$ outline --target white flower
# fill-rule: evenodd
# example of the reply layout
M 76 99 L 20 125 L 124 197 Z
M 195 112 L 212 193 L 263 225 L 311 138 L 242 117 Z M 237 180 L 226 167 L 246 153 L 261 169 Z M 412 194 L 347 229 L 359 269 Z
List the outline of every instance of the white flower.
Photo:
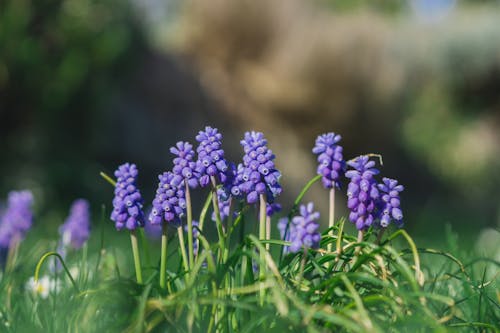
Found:
M 33 277 L 30 277 L 26 285 L 26 288 L 31 291 L 34 295 L 39 296 L 44 299 L 48 297 L 50 292 L 53 292 L 60 289 L 61 287 L 60 281 L 51 278 L 47 276 L 42 276 L 36 283 Z

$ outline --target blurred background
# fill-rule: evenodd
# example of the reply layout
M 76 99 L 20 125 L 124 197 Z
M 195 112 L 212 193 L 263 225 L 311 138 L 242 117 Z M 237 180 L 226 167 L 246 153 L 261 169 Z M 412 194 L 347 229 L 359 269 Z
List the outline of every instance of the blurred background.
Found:
M 280 201 L 286 205 L 315 173 L 316 165 L 311 149 L 318 134 L 331 131 L 341 134 L 347 159 L 363 153 L 379 153 L 384 156 L 382 175 L 399 179 L 407 187 L 403 195 L 406 226 L 424 245 L 442 241 L 446 225 L 451 225 L 467 248 L 479 238 L 500 243 L 498 232 L 500 221 L 500 1 L 408 0 L 320 0 L 310 1 L 288 0 L 195 0 L 187 2 L 176 0 L 1 0 L 0 5 L 0 199 L 4 201 L 10 189 L 30 188 L 35 192 L 38 215 L 48 224 L 42 228 L 49 235 L 57 235 L 55 226 L 62 222 L 71 201 L 79 197 L 89 198 L 98 217 L 101 204 L 111 205 L 112 188 L 99 177 L 99 170 L 112 174 L 117 165 L 128 160 L 140 168 L 140 184 L 147 203 L 151 201 L 157 182 L 156 175 L 172 166 L 168 148 L 180 140 L 194 141 L 195 134 L 206 125 L 218 127 L 223 134 L 228 157 L 237 162 L 243 155 L 238 142 L 246 130 L 263 130 L 283 172 L 284 195 Z M 317 184 L 308 196 L 318 202 L 326 217 L 326 192 Z M 338 206 L 344 206 L 345 199 L 338 195 Z

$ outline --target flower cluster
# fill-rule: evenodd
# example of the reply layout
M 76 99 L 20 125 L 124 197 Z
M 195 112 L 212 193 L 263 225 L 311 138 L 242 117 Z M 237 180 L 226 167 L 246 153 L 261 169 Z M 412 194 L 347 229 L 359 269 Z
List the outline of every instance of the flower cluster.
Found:
M 246 132 L 244 138 L 241 142 L 244 150 L 243 163 L 238 166 L 237 174 L 235 184 L 231 191 L 232 194 L 238 196 L 245 194 L 247 203 L 252 204 L 256 203 L 259 199 L 259 195 L 265 194 L 268 203 L 273 203 L 276 197 L 281 193 L 282 189 L 279 180 L 281 176 L 280 172 L 276 168 L 274 162 L 275 156 L 267 146 L 267 141 L 262 133 L 253 131 L 251 132 Z
M 222 148 L 222 134 L 215 128 L 207 126 L 204 131 L 200 131 L 196 138 L 200 145 L 197 147 L 198 159 L 196 163 L 196 170 L 199 175 L 199 182 L 202 187 L 206 187 L 210 182 L 210 178 L 213 177 L 220 182 L 224 182 L 224 175 L 228 169 L 228 164 L 224 156 L 224 152 Z
M 185 180 L 188 185 L 192 188 L 196 188 L 198 184 L 198 173 L 196 170 L 195 153 L 192 148 L 193 146 L 187 142 L 179 141 L 176 146 L 170 148 L 170 152 L 176 156 L 174 159 L 174 166 L 172 171 L 175 176 L 173 182 L 177 186 L 181 186 L 181 182 Z
M 284 247 L 284 252 L 287 253 L 291 252 L 294 253 L 299 251 L 302 247 L 307 248 L 318 248 L 321 236 L 318 230 L 319 226 L 318 220 L 320 216 L 319 212 L 314 211 L 314 207 L 313 203 L 309 203 L 306 205 L 300 205 L 300 215 L 293 217 L 290 223 L 287 218 L 280 219 L 278 226 L 282 239 L 290 242 L 292 244 L 288 247 Z
M 382 203 L 380 213 L 380 226 L 387 227 L 393 219 L 398 227 L 402 227 L 403 223 L 403 216 L 402 212 L 400 208 L 400 202 L 399 193 L 403 191 L 404 187 L 398 184 L 398 181 L 393 179 L 387 178 L 382 178 L 383 183 L 377 185 L 381 193 L 381 199 Z
M 343 159 L 343 147 L 337 144 L 341 140 L 341 136 L 331 132 L 330 133 L 324 134 L 317 137 L 314 148 L 311 150 L 314 154 L 318 155 L 317 160 L 319 164 L 317 169 L 317 173 L 322 176 L 322 183 L 325 188 L 330 189 L 335 187 L 340 188 L 340 178 L 343 174 L 345 169 L 345 163 Z
M 142 197 L 136 183 L 138 172 L 137 168 L 135 164 L 126 163 L 118 167 L 114 174 L 117 180 L 115 188 L 115 196 L 113 200 L 113 211 L 110 218 L 115 222 L 116 229 L 121 231 L 124 227 L 129 230 L 133 230 L 144 225 L 144 214 L 142 209 L 143 205 Z
M 354 169 L 346 172 L 346 177 L 351 179 L 347 189 L 348 205 L 350 211 L 349 220 L 355 224 L 358 230 L 362 230 L 366 229 L 372 225 L 377 216 L 376 207 L 377 209 L 377 201 L 379 198 L 379 193 L 374 176 L 380 172 L 374 167 L 376 162 L 369 160 L 369 156 L 360 156 L 352 161 L 348 161 L 348 165 Z
M 15 242 L 17 242 L 24 238 L 27 232 L 32 226 L 33 215 L 31 209 L 33 201 L 33 196 L 31 192 L 27 190 L 22 191 L 11 191 L 8 196 L 7 208 L 2 218 L 0 226 L 0 247 L 9 248 Z
M 79 199 L 74 201 L 70 209 L 70 213 L 65 222 L 59 229 L 59 232 L 62 238 L 62 247 L 70 247 L 74 249 L 78 249 L 82 247 L 84 243 L 88 240 L 90 232 L 90 219 L 89 204 L 87 200 L 83 199 Z
M 171 223 L 177 226 L 181 224 L 181 219 L 184 215 L 186 207 L 185 194 L 184 190 L 182 186 L 177 186 L 176 177 L 172 172 L 165 172 L 161 175 L 159 175 L 159 182 L 155 197 L 153 201 L 153 208 L 149 216 L 149 221 L 153 224 L 161 224 L 163 221 Z

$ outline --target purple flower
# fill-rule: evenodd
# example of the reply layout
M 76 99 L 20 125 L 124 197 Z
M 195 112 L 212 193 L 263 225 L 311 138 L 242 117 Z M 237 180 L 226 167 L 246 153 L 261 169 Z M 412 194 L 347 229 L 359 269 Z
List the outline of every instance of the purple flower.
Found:
M 149 221 L 153 224 L 160 224 L 164 221 L 168 223 L 171 223 L 175 226 L 179 226 L 180 224 L 186 208 L 185 193 L 183 187 L 179 185 L 176 181 L 176 176 L 171 172 L 165 172 L 161 175 L 159 175 L 159 182 L 155 197 L 153 201 L 153 207 L 149 216 Z
M 78 249 L 82 247 L 84 243 L 88 240 L 90 232 L 90 219 L 89 204 L 87 200 L 83 199 L 79 199 L 74 201 L 70 209 L 70 213 L 65 222 L 59 229 L 59 233 L 62 238 L 62 245 L 65 247 L 70 247 L 74 249 Z
M 126 163 L 118 167 L 114 174 L 117 180 L 115 190 L 115 196 L 113 200 L 113 211 L 110 218 L 115 222 L 115 226 L 117 230 L 121 230 L 125 227 L 129 230 L 135 230 L 136 228 L 144 226 L 144 214 L 142 209 L 143 205 L 142 197 L 136 183 L 138 172 L 137 168 L 135 164 Z
M 270 217 L 271 216 L 275 213 L 280 212 L 282 208 L 281 204 L 277 203 L 268 203 L 266 206 L 266 215 Z
M 317 168 L 317 173 L 322 176 L 322 183 L 325 188 L 330 189 L 335 187 L 339 188 L 340 184 L 339 180 L 345 170 L 345 163 L 343 159 L 343 147 L 337 144 L 341 140 L 341 136 L 331 132 L 330 133 L 324 134 L 317 137 L 314 148 L 311 150 L 314 154 L 318 155 L 317 160 L 319 164 Z
M 302 247 L 307 248 L 318 248 L 321 236 L 318 230 L 319 226 L 318 220 L 320 216 L 319 212 L 314 211 L 314 206 L 312 202 L 305 205 L 300 205 L 300 215 L 293 217 L 289 224 L 287 218 L 282 218 L 278 223 L 278 228 L 280 231 L 281 237 L 286 241 L 292 242 L 290 246 L 283 249 L 286 254 L 290 252 L 294 253 L 298 252 Z M 288 231 L 286 232 L 287 224 L 288 226 Z
M 381 193 L 380 227 L 387 227 L 393 219 L 398 227 L 403 227 L 403 216 L 402 212 L 400 208 L 400 199 L 399 195 L 404 189 L 403 185 L 398 185 L 398 181 L 393 179 L 387 178 L 382 178 L 383 183 L 377 185 Z
M 15 242 L 22 240 L 25 236 L 27 232 L 32 226 L 33 216 L 31 209 L 33 201 L 33 196 L 31 192 L 27 190 L 22 191 L 13 191 L 9 193 L 8 198 L 7 209 L 3 215 L 0 227 L 0 247 L 9 248 Z
M 200 145 L 197 147 L 198 159 L 196 163 L 196 170 L 200 176 L 199 180 L 201 187 L 206 187 L 210 182 L 210 177 L 215 177 L 219 182 L 224 182 L 224 175 L 227 171 L 229 166 L 224 156 L 224 152 L 222 148 L 222 134 L 215 128 L 207 126 L 204 131 L 200 131 L 196 138 Z
M 346 172 L 346 177 L 351 179 L 347 189 L 348 203 L 348 207 L 350 210 L 349 220 L 355 224 L 358 230 L 362 230 L 366 229 L 372 225 L 376 217 L 377 201 L 379 198 L 379 194 L 374 177 L 380 172 L 375 168 L 375 161 L 370 161 L 368 156 L 359 156 L 354 160 L 347 163 L 350 167 L 355 168 Z
M 257 203 L 260 194 L 266 194 L 267 203 L 272 204 L 277 196 L 281 193 L 282 189 L 279 181 L 281 174 L 276 168 L 274 162 L 275 156 L 267 146 L 267 141 L 261 132 L 251 132 L 246 132 L 244 138 L 241 142 L 244 150 L 243 163 L 238 166 L 235 184 L 231 189 L 231 193 L 236 196 L 240 196 L 245 195 L 247 203 L 252 204 Z
M 174 166 L 172 171 L 175 176 L 173 181 L 177 186 L 181 186 L 181 182 L 185 180 L 190 188 L 196 188 L 198 184 L 198 173 L 196 170 L 195 153 L 193 149 L 192 150 L 192 145 L 187 142 L 179 141 L 176 146 L 170 148 L 170 152 L 177 156 L 174 159 Z

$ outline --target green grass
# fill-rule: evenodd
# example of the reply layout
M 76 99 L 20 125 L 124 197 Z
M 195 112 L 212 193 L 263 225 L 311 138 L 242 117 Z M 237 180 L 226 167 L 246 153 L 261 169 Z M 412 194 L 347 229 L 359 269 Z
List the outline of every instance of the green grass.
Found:
M 51 241 L 37 240 L 23 243 L 13 264 L 2 273 L 0 280 L 0 332 L 255 332 L 259 330 L 281 332 L 498 332 L 500 320 L 499 262 L 464 253 L 457 238 L 448 232 L 448 246 L 451 253 L 439 250 L 420 248 L 404 230 L 395 230 L 392 234 L 386 233 L 379 244 L 375 230 L 369 230 L 360 241 L 344 229 L 345 219 L 338 220 L 333 228 L 333 237 L 324 231 L 320 248 L 282 256 L 283 241 L 274 239 L 265 242 L 246 230 L 259 223 L 251 209 L 234 221 L 232 228 L 227 228 L 227 241 L 232 245 L 225 261 L 219 256 L 220 242 L 201 237 L 200 253 L 189 272 L 185 271 L 175 231 L 169 230 L 166 289 L 159 287 L 159 246 L 140 238 L 144 284 L 136 284 L 128 235 L 121 233 L 110 233 L 104 212 L 100 229 L 94 231 L 93 240 L 83 250 L 72 253 L 66 258 L 69 274 L 64 270 L 52 276 L 60 281 L 60 286 L 44 299 L 25 285 L 38 264 L 40 276 L 49 275 L 48 265 L 56 256 L 48 255 L 43 263 L 39 260 L 51 247 Z M 266 267 L 261 279 L 252 266 Z M 150 258 L 146 258 L 143 245 L 149 246 Z M 296 205 L 300 202 L 306 189 L 297 198 Z M 265 243 L 270 243 L 270 252 L 265 250 Z M 69 273 L 74 279 L 74 285 L 70 282 Z M 73 267 L 80 271 L 76 275 Z M 331 243 L 332 252 L 327 250 Z

